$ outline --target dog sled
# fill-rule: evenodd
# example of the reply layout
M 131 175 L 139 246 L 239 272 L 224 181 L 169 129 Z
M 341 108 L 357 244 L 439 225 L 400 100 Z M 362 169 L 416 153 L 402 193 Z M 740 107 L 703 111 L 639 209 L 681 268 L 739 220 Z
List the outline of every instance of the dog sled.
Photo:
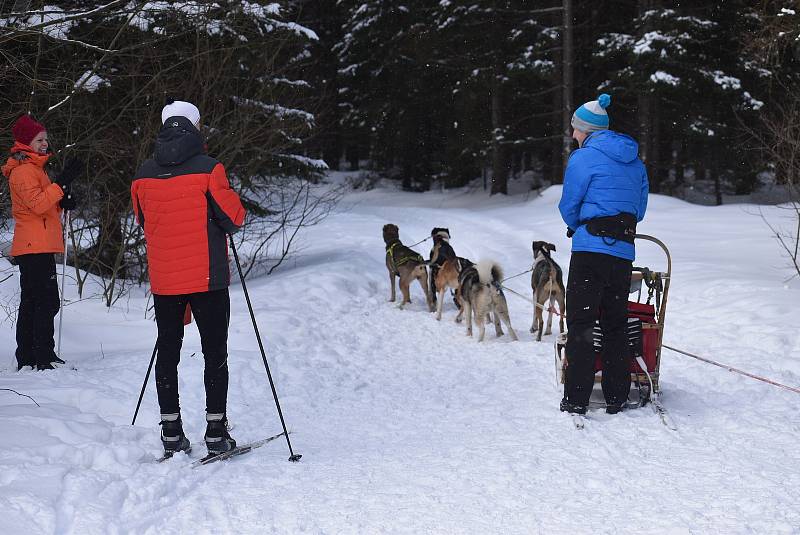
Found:
M 637 408 L 651 403 L 655 411 L 669 428 L 675 427 L 659 400 L 660 392 L 660 368 L 665 317 L 671 276 L 671 256 L 664 243 L 649 235 L 638 234 L 634 237 L 640 241 L 648 241 L 656 244 L 662 249 L 666 257 L 666 271 L 655 271 L 645 267 L 634 267 L 632 271 L 630 295 L 637 294 L 635 300 L 628 300 L 628 341 L 632 356 L 630 368 L 632 387 L 626 408 Z M 565 372 L 569 358 L 565 350 L 568 332 L 563 332 L 557 338 L 555 345 L 555 362 L 557 382 L 561 384 L 565 383 Z M 602 333 L 597 323 L 594 332 L 594 344 L 596 352 L 595 367 L 595 386 L 602 380 L 602 360 L 599 355 L 602 348 Z M 601 408 L 606 406 L 599 388 L 595 388 L 590 401 L 590 408 Z M 643 295 L 646 299 L 643 303 Z

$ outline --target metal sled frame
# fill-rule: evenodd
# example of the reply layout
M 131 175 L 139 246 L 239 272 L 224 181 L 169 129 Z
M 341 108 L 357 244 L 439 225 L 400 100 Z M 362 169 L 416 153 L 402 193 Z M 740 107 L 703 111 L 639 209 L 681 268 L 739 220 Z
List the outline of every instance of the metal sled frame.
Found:
M 671 277 L 672 265 L 671 256 L 665 244 L 658 239 L 648 235 L 638 234 L 634 237 L 638 240 L 649 241 L 659 246 L 663 251 L 666 257 L 666 271 L 651 271 L 647 268 L 634 267 L 632 273 L 632 281 L 640 280 L 645 283 L 648 290 L 647 304 L 655 297 L 655 323 L 642 322 L 642 337 L 646 330 L 656 329 L 658 332 L 655 350 L 656 358 L 654 370 L 650 371 L 649 375 L 641 371 L 631 373 L 631 379 L 636 388 L 638 395 L 638 400 L 629 400 L 628 407 L 641 407 L 660 394 L 659 378 L 664 327 Z M 556 387 L 565 383 L 565 371 L 567 364 L 565 349 L 568 332 L 563 332 L 557 338 L 555 344 L 555 363 L 557 383 Z M 601 382 L 601 372 L 595 375 L 595 383 Z M 636 302 L 641 302 L 641 288 Z M 590 405 L 597 406 L 593 401 Z

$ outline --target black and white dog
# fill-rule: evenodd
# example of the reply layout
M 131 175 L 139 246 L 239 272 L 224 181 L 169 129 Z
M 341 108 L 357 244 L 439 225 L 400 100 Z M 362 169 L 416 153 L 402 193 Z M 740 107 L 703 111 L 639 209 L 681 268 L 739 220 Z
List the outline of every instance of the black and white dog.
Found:
M 552 319 L 555 302 L 559 305 L 559 316 L 560 332 L 564 332 L 565 302 L 565 291 L 561 268 L 549 255 L 556 250 L 555 245 L 542 241 L 533 241 L 532 245 L 534 260 L 531 282 L 534 302 L 533 321 L 530 332 L 534 333 L 538 331 L 537 341 L 541 341 L 542 331 L 544 326 L 543 313 L 546 301 L 549 301 L 547 328 L 544 334 L 549 335 L 552 331 Z
M 455 251 L 449 243 L 450 235 L 448 228 L 434 227 L 431 232 L 431 236 L 433 243 L 429 256 L 430 278 L 429 287 L 435 303 L 436 303 L 438 290 L 435 283 L 437 274 L 439 270 L 443 265 L 445 261 L 456 256 Z

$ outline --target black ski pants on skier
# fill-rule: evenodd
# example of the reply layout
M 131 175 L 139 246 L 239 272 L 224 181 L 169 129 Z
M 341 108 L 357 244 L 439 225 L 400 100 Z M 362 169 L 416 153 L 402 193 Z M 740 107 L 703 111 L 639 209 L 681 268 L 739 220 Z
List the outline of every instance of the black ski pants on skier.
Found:
M 598 319 L 603 335 L 602 348 L 602 387 L 606 403 L 610 405 L 619 405 L 626 402 L 630 388 L 630 352 L 627 339 L 627 307 L 632 266 L 632 261 L 601 253 L 574 252 L 571 257 L 566 296 L 568 338 L 566 348 L 568 363 L 566 371 L 565 396 L 570 403 L 584 407 L 588 405 L 594 383 L 595 369 L 595 353 L 592 331 Z
M 20 278 L 21 296 L 16 328 L 16 338 L 17 344 L 16 357 L 19 369 L 23 366 L 46 366 L 55 360 L 54 319 L 59 310 L 60 302 L 54 255 L 50 253 L 23 254 L 15 257 L 20 269 Z
M 226 406 L 229 375 L 227 361 L 227 341 L 230 313 L 230 304 L 228 289 L 181 295 L 153 295 L 158 333 L 158 355 L 155 368 L 158 399 L 162 415 L 179 413 L 178 375 L 178 367 L 184 332 L 184 316 L 187 304 L 190 306 L 200 334 L 202 350 L 205 362 L 204 379 L 206 398 L 206 412 L 211 413 L 226 413 Z

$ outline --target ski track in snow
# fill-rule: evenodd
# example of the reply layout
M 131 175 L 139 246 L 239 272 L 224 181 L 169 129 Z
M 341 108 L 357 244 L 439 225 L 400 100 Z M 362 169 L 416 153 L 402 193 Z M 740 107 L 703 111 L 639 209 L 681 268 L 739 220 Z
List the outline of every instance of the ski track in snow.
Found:
M 468 338 L 448 295 L 441 323 L 426 311 L 421 288 L 412 286 L 412 304 L 402 311 L 390 302 L 380 226 L 393 221 L 407 246 L 427 236 L 433 226 L 448 226 L 458 255 L 501 262 L 507 277 L 531 267 L 531 240 L 544 239 L 558 245 L 554 256 L 567 274 L 570 247 L 556 208 L 561 188 L 553 187 L 539 197 L 488 198 L 481 192 L 454 194 L 407 194 L 383 189 L 347 195 L 338 213 L 305 234 L 305 250 L 273 276 L 248 282 L 292 443 L 303 461 L 291 464 L 283 437 L 236 459 L 191 470 L 184 454 L 159 465 L 158 410 L 152 377 L 135 427 L 129 425 L 157 332 L 146 316 L 143 290 L 107 311 L 97 299 L 68 305 L 64 320 L 64 357 L 78 368 L 43 373 L 14 371 L 14 331 L 9 320 L 0 326 L 0 385 L 33 396 L 39 403 L 0 390 L 0 426 L 6 439 L 0 453 L 0 533 L 159 533 L 168 528 L 177 533 L 627 533 L 800 533 L 800 472 L 798 396 L 664 350 L 662 365 L 663 400 L 679 428 L 670 432 L 648 407 L 614 416 L 591 410 L 584 431 L 575 430 L 569 417 L 559 412 L 551 334 L 538 344 L 530 333 L 531 304 L 507 294 L 512 321 L 521 341 L 495 337 L 490 324 L 484 344 Z M 787 283 L 786 263 L 765 225 L 744 206 L 702 207 L 652 195 L 648 217 L 638 230 L 659 237 L 670 247 L 675 267 L 664 342 L 793 385 L 800 385 L 800 347 L 796 325 L 798 282 Z M 281 429 L 240 286 L 232 286 L 229 410 L 234 436 L 241 444 L 278 433 Z M 187 328 L 180 374 L 182 416 L 197 459 L 203 454 L 204 397 L 199 337 L 193 324 Z M 636 264 L 663 270 L 663 256 L 653 245 L 641 243 Z M 17 276 L 0 286 L 0 298 L 16 306 Z M 507 282 L 515 291 L 530 295 L 529 274 Z M 415 248 L 427 257 L 430 241 Z M 67 286 L 67 297 L 76 298 L 75 286 Z

